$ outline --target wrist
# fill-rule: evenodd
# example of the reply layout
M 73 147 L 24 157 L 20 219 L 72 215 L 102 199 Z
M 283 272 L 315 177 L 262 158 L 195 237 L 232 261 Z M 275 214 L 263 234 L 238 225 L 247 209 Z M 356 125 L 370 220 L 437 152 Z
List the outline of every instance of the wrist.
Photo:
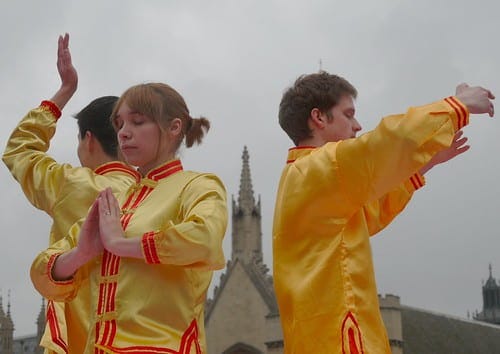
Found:
M 105 247 L 108 251 L 118 256 L 122 257 L 139 258 L 143 258 L 142 256 L 140 238 L 130 238 L 120 237 L 109 241 Z

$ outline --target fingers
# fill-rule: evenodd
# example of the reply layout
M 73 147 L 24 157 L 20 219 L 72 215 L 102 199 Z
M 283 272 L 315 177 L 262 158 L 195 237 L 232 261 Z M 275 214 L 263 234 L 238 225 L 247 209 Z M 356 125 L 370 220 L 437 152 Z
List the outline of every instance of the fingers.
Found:
M 99 213 L 101 217 L 108 217 L 119 218 L 121 210 L 117 201 L 112 192 L 111 188 L 108 187 L 104 190 L 100 192 L 98 199 L 99 199 Z
M 110 195 L 108 199 L 110 202 L 110 210 L 112 210 L 112 214 L 113 213 L 118 217 L 120 217 L 121 213 L 121 209 L 117 199 L 114 196 L 111 191 L 111 189 L 109 189 L 109 193 Z
M 457 140 L 454 142 L 454 146 L 457 147 L 457 148 L 462 146 L 467 143 L 468 139 L 469 138 L 465 137 L 464 138 Z
M 98 199 L 99 209 L 99 213 L 100 217 L 104 217 L 109 216 L 111 215 L 109 205 L 107 198 L 106 192 L 107 188 L 99 193 Z
M 466 83 L 462 83 L 458 85 L 457 84 L 456 90 L 456 94 L 457 94 L 463 91 L 469 87 L 470 86 Z
M 465 145 L 463 146 L 459 147 L 461 148 L 456 149 L 456 155 L 454 156 L 457 156 L 469 150 L 470 148 L 470 146 L 469 145 Z
M 94 219 L 98 218 L 99 214 L 99 202 L 97 198 L 92 205 L 87 216 L 87 219 Z

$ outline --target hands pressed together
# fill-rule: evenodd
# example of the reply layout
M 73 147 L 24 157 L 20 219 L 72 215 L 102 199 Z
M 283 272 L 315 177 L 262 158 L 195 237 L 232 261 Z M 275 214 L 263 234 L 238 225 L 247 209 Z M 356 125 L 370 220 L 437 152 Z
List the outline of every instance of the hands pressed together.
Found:
M 122 242 L 126 241 L 120 220 L 121 212 L 118 202 L 112 192 L 110 187 L 101 192 L 93 204 L 86 219 L 82 226 L 77 247 L 80 253 L 86 255 L 86 259 L 91 259 L 99 255 L 105 249 L 114 254 L 120 255 Z

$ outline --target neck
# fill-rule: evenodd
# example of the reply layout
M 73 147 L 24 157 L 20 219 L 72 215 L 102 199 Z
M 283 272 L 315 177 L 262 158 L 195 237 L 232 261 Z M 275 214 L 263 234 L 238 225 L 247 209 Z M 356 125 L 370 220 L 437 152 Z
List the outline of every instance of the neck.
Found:
M 116 158 L 112 158 L 107 155 L 104 154 L 103 156 L 96 156 L 92 162 L 91 165 L 93 166 L 87 166 L 89 167 L 93 170 L 104 164 L 119 160 Z
M 138 170 L 139 172 L 142 176 L 146 176 L 149 172 L 158 167 L 166 163 L 175 159 L 176 159 L 176 155 L 174 153 L 170 154 L 169 154 L 164 158 L 160 160 L 153 163 L 140 166 L 138 166 Z
M 318 147 L 323 146 L 326 142 L 321 138 L 317 136 L 313 136 L 313 137 L 308 138 L 300 141 L 297 145 L 297 147 L 305 147 L 303 146 Z

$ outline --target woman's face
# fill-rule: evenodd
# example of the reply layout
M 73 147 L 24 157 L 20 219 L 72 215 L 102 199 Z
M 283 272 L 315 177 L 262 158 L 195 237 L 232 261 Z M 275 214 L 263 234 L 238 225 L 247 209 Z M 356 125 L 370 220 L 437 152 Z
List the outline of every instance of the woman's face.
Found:
M 169 152 L 168 139 L 162 131 L 157 123 L 151 118 L 130 109 L 125 101 L 119 108 L 115 119 L 115 123 L 118 130 L 117 135 L 119 146 L 127 163 L 138 167 L 140 172 L 144 175 L 149 171 L 159 165 L 173 158 L 173 154 Z

